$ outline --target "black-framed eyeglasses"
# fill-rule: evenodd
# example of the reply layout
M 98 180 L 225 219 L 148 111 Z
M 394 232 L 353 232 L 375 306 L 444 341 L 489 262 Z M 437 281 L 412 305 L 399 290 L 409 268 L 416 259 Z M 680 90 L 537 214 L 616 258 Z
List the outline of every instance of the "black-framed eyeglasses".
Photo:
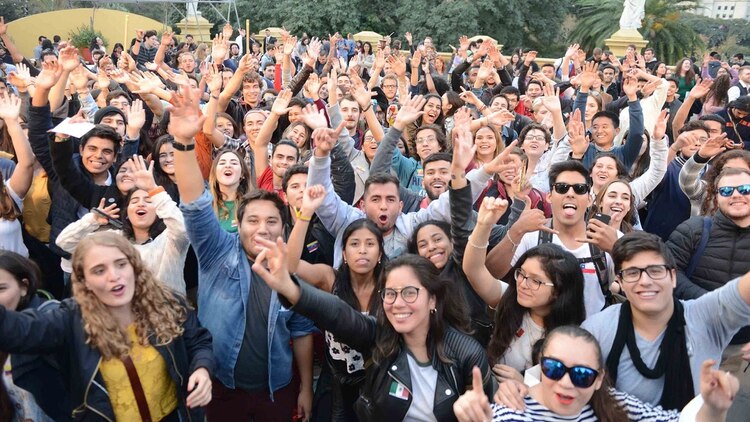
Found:
M 653 280 L 660 280 L 665 278 L 669 275 L 669 271 L 674 268 L 665 264 L 659 264 L 657 265 L 650 265 L 643 268 L 635 267 L 626 268 L 618 272 L 618 275 L 623 282 L 630 283 L 638 282 L 641 278 L 643 271 Z
M 720 196 L 725 197 L 731 197 L 733 193 L 736 189 L 742 196 L 750 195 L 750 184 L 744 184 L 737 186 L 727 186 L 719 187 L 717 190 Z
M 582 388 L 587 388 L 592 387 L 600 372 L 589 367 L 579 365 L 570 367 L 565 366 L 562 362 L 556 359 L 547 357 L 541 358 L 541 371 L 545 377 L 555 381 L 562 379 L 566 373 L 569 374 L 571 382 L 575 387 Z
M 515 281 L 520 284 L 525 283 L 527 288 L 535 291 L 539 290 L 540 286 L 545 285 L 545 286 L 554 287 L 554 284 L 550 282 L 546 282 L 535 279 L 528 276 L 521 268 L 517 268 L 514 273 Z
M 412 286 L 408 286 L 401 289 L 385 288 L 380 291 L 381 298 L 385 304 L 393 304 L 396 300 L 399 294 L 399 292 L 405 303 L 413 303 L 417 300 L 420 288 Z
M 571 187 L 572 187 L 575 194 L 580 195 L 588 194 L 590 190 L 590 186 L 588 184 L 584 183 L 571 184 L 565 183 L 559 182 L 561 183 L 554 183 L 552 186 L 556 193 L 563 195 L 567 194 Z

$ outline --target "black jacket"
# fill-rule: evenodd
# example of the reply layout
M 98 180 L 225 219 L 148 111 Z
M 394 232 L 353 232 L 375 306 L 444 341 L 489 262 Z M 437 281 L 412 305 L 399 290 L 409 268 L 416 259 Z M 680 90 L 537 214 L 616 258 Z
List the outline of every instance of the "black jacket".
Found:
M 439 360 L 436 353 L 431 349 L 432 365 L 438 373 L 433 410 L 437 421 L 454 421 L 453 404 L 472 382 L 472 368 L 477 365 L 483 373 L 484 390 L 488 397 L 492 397 L 494 390 L 494 379 L 491 375 L 485 351 L 473 338 L 450 327 L 446 327 L 444 339 L 444 354 L 453 362 L 449 364 Z M 330 294 L 318 290 L 302 281 L 298 281 L 301 292 L 300 299 L 292 310 L 313 320 L 320 328 L 331 332 L 341 341 L 361 352 L 373 350 L 377 340 L 377 325 L 374 317 L 363 315 L 340 299 Z M 411 381 L 407 360 L 407 350 L 404 345 L 397 356 L 390 361 L 372 365 L 367 368 L 367 377 L 360 399 L 355 406 L 360 421 L 378 421 L 403 420 L 411 404 L 412 395 L 406 400 L 389 395 L 392 382 L 399 382 L 411 392 Z M 370 405 L 365 407 L 363 398 L 368 398 Z
M 32 309 L 21 312 L 8 311 L 0 305 L 0 349 L 12 353 L 57 353 L 61 371 L 67 375 L 69 396 L 73 406 L 73 421 L 115 421 L 114 414 L 99 367 L 102 357 L 98 350 L 86 344 L 87 337 L 79 306 L 72 298 L 61 302 L 60 308 L 41 313 Z M 213 373 L 215 363 L 213 354 L 211 333 L 201 326 L 194 311 L 189 311 L 187 319 L 183 324 L 184 334 L 167 345 L 156 345 L 156 338 L 150 337 L 151 343 L 164 359 L 171 377 L 177 386 L 180 418 L 184 421 L 203 421 L 203 409 L 187 409 L 186 404 L 188 379 L 195 370 L 202 367 Z
M 677 286 L 674 292 L 675 296 L 684 300 L 697 298 L 710 291 L 716 290 L 735 278 L 739 277 L 750 271 L 750 228 L 741 228 L 721 212 L 717 211 L 713 217 L 709 236 L 704 252 L 699 257 L 691 278 L 685 276 L 685 271 L 689 265 L 692 258 L 698 248 L 703 230 L 703 216 L 692 217 L 680 224 L 673 232 L 667 241 L 667 245 L 675 259 L 677 266 Z M 732 339 L 732 344 L 738 344 L 750 341 L 750 327 L 745 327 Z

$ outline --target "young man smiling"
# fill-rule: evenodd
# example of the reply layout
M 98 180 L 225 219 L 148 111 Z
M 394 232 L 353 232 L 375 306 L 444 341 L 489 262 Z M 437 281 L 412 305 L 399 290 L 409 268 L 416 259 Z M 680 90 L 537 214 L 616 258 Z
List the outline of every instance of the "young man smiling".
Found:
M 643 401 L 669 409 L 682 409 L 700 390 L 700 373 L 702 363 L 709 358 L 720 362 L 722 352 L 739 329 L 750 324 L 750 273 L 730 281 L 723 286 L 694 300 L 680 301 L 673 297 L 676 280 L 675 261 L 666 245 L 655 235 L 640 231 L 635 231 L 624 236 L 615 243 L 612 253 L 617 279 L 629 301 L 621 305 L 614 305 L 586 320 L 582 325 L 598 339 L 607 365 L 607 371 L 614 380 L 616 389 L 634 395 Z M 614 330 L 613 321 L 618 321 Z

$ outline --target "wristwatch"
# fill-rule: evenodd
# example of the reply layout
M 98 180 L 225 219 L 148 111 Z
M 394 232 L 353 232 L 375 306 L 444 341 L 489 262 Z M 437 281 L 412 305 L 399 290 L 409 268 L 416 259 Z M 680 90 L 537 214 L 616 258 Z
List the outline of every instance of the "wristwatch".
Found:
M 190 151 L 195 149 L 195 145 L 194 143 L 190 144 L 183 144 L 176 141 L 174 141 L 173 144 L 174 149 L 185 152 L 186 151 Z

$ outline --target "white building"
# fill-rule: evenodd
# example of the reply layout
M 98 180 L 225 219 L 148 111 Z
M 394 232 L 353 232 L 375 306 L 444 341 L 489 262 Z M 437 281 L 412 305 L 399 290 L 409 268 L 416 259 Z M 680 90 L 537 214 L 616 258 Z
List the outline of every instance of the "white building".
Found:
M 725 0 L 701 0 L 700 13 L 704 16 L 721 19 L 745 19 L 750 20 L 750 0 L 729 1 Z

